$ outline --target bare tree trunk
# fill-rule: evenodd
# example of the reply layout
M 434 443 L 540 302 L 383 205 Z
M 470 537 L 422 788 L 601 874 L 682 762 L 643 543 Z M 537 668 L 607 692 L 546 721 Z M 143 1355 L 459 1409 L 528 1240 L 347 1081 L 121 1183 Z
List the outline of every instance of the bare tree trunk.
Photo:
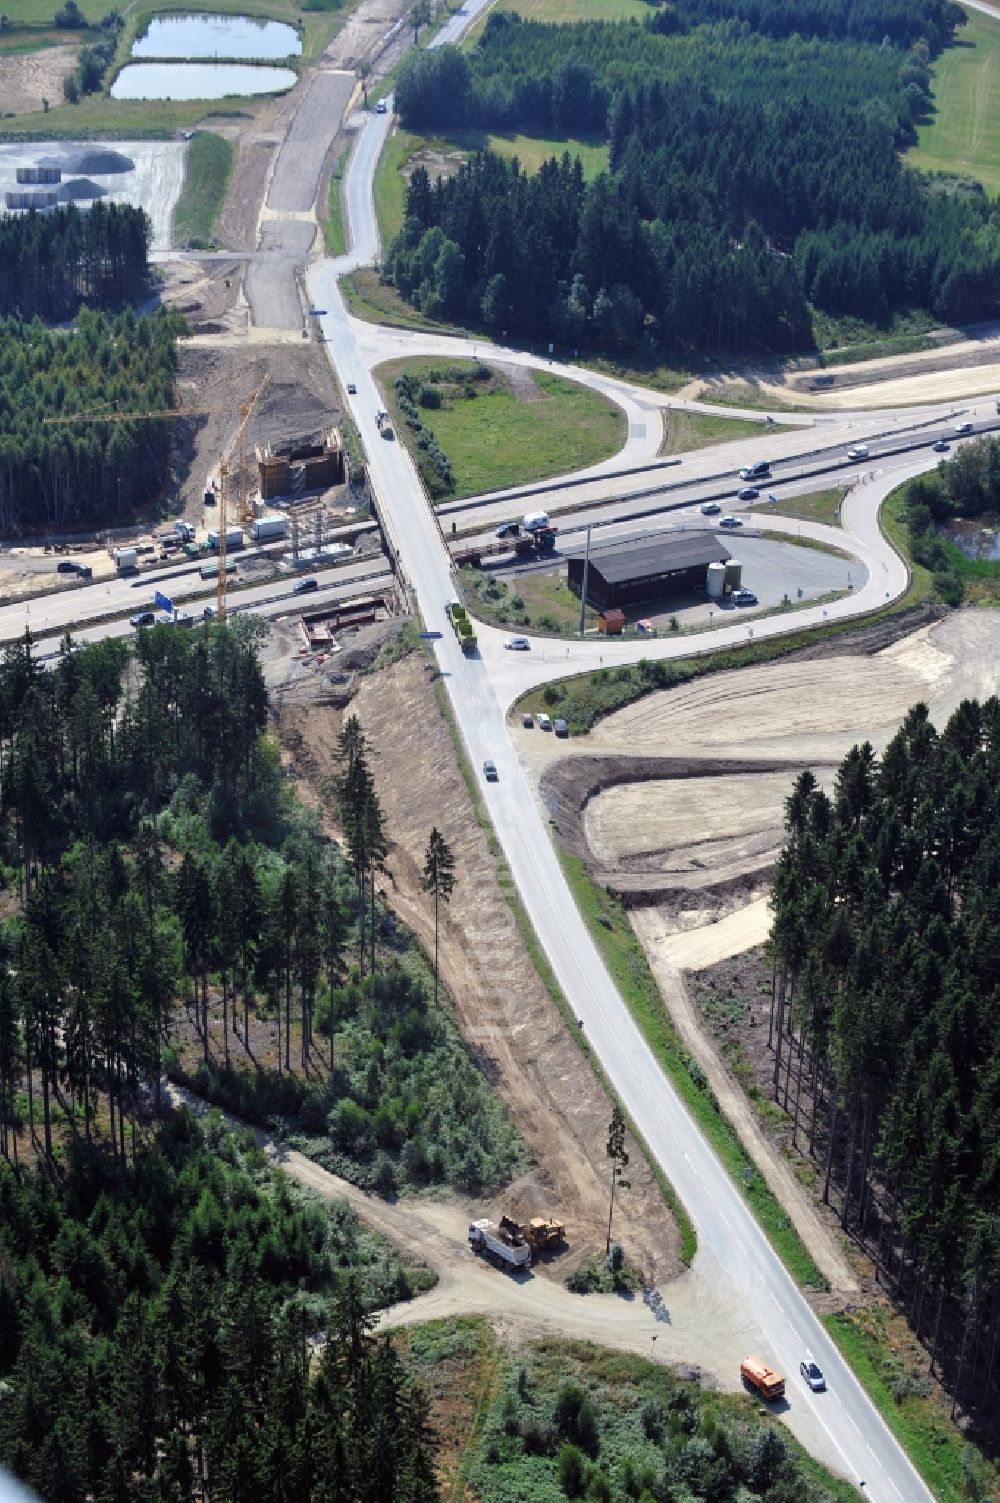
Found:
M 829 1205 L 829 1196 L 834 1150 L 839 1122 L 839 1097 L 837 1093 L 836 1081 L 834 1084 L 833 1109 L 827 1152 L 826 1166 L 822 1201 L 824 1205 Z
M 852 1118 L 851 1130 L 845 1168 L 845 1183 L 841 1219 L 842 1228 L 846 1230 L 849 1214 L 850 1195 L 853 1176 L 853 1167 L 856 1143 L 857 1130 L 860 1113 L 859 1105 L 855 1103 Z

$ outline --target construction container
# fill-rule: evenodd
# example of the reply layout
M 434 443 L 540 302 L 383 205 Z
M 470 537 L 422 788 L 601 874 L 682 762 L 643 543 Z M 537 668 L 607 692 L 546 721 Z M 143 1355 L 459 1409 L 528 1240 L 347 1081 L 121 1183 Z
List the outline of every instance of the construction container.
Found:
M 16 180 L 18 184 L 58 184 L 61 180 L 61 169 L 57 167 L 39 166 L 16 167 Z
M 243 529 L 238 526 L 228 526 L 225 533 L 226 547 L 227 551 L 244 547 L 244 536 Z M 219 545 L 219 529 L 209 530 L 207 537 L 208 546 L 212 550 L 217 550 Z
M 720 562 L 711 562 L 707 567 L 707 579 L 706 583 L 708 598 L 715 600 L 721 600 L 724 594 L 726 578 L 726 566 Z
M 217 578 L 219 571 L 219 559 L 207 561 L 200 566 L 199 572 L 202 579 L 207 579 Z M 236 570 L 236 561 L 227 557 L 225 564 L 225 573 L 228 575 Z
M 742 564 L 734 559 L 730 559 L 724 564 L 725 576 L 724 582 L 726 591 L 730 591 L 741 587 L 742 581 Z
M 138 567 L 138 550 L 134 547 L 122 547 L 114 550 L 114 561 L 119 574 L 136 571 Z
M 258 542 L 281 538 L 285 536 L 287 529 L 287 518 L 280 515 L 261 516 L 250 522 L 248 530 L 251 539 Z
M 54 207 L 58 201 L 57 192 L 53 189 L 28 189 L 17 191 L 6 190 L 5 195 L 5 205 L 8 210 L 38 210 Z

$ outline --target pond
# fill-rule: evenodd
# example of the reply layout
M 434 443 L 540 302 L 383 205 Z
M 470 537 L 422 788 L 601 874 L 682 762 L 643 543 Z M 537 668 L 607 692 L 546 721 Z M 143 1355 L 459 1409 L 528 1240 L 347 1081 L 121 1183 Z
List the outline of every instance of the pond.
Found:
M 294 28 L 284 23 L 247 17 L 204 14 L 179 14 L 152 18 L 145 34 L 134 42 L 131 56 L 138 58 L 193 59 L 197 58 L 274 60 L 301 54 L 301 42 Z
M 973 520 L 958 519 L 941 529 L 943 536 L 956 545 L 966 557 L 972 560 L 1000 560 L 1000 515 L 986 514 Z
M 296 75 L 292 69 L 234 63 L 150 63 L 127 64 L 119 74 L 110 91 L 112 98 L 119 100 L 215 100 L 233 96 L 263 95 L 288 90 L 296 81 Z

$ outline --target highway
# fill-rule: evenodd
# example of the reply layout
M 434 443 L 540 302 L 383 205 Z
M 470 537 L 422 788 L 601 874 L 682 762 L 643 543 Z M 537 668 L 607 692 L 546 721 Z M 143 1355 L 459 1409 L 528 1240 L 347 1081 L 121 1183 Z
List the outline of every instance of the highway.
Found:
M 672 642 L 534 644 L 530 654 L 506 653 L 501 632 L 480 627 L 481 657 L 465 659 L 451 630 L 444 606 L 455 595 L 447 550 L 403 443 L 381 439 L 374 419 L 382 401 L 370 368 L 385 356 L 370 327 L 348 318 L 337 287 L 337 275 L 369 258 L 378 247 L 371 192 L 374 165 L 388 130 L 389 116 L 373 116 L 361 133 L 347 176 L 347 199 L 354 250 L 338 262 L 316 261 L 306 277 L 313 303 L 328 310 L 322 321 L 327 350 L 343 385 L 358 385 L 350 406 L 366 447 L 372 483 L 383 520 L 427 628 L 443 633 L 436 647 L 440 669 L 470 757 L 478 771 L 487 756 L 497 763 L 500 781 L 487 784 L 480 774 L 480 793 L 525 905 L 564 993 L 615 1088 L 693 1218 L 700 1242 L 694 1270 L 712 1285 L 729 1284 L 751 1312 L 759 1328 L 758 1351 L 788 1375 L 787 1422 L 809 1448 L 880 1503 L 922 1503 L 932 1498 L 754 1221 L 741 1194 L 701 1136 L 660 1069 L 619 996 L 573 901 L 538 806 L 517 759 L 505 724 L 504 710 L 522 688 L 579 669 L 597 666 L 599 656 L 617 662 L 710 650 L 748 638 L 742 622 Z M 904 593 L 908 571 L 878 529 L 878 509 L 885 495 L 908 475 L 922 472 L 939 459 L 925 449 L 900 461 L 869 462 L 844 505 L 841 533 L 768 515 L 768 524 L 834 538 L 864 561 L 869 574 L 863 588 L 837 602 L 754 623 L 754 637 L 777 635 L 810 624 L 862 614 Z M 830 1391 L 813 1395 L 798 1378 L 798 1362 L 808 1353 L 825 1369 Z M 639 413 L 661 406 L 657 394 L 634 394 Z M 639 417 L 630 421 L 630 437 L 645 446 Z M 407 341 L 414 353 L 426 352 L 420 335 Z M 734 1369 L 744 1353 L 733 1352 Z

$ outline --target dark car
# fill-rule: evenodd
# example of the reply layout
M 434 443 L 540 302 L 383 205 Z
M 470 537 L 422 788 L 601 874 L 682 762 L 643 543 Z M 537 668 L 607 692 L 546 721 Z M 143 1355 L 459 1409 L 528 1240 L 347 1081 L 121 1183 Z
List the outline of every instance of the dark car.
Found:
M 348 382 L 347 387 L 347 393 L 353 395 L 357 393 L 356 383 L 352 382 Z
M 517 536 L 519 532 L 519 524 L 515 522 L 506 522 L 497 527 L 495 535 L 498 539 Z
M 815 1392 L 823 1391 L 826 1387 L 825 1379 L 821 1370 L 815 1362 L 807 1359 L 800 1363 L 800 1373 L 811 1389 Z
M 293 594 L 300 594 L 316 590 L 318 587 L 318 583 L 316 579 L 312 577 L 308 577 L 297 581 L 293 587 Z
M 939 453 L 950 452 L 950 446 L 948 442 L 943 439 L 938 439 L 932 446 L 933 451 Z
M 568 736 L 568 726 L 566 720 L 558 717 L 553 720 L 553 731 L 556 736 L 564 738 Z
M 489 781 L 498 781 L 499 774 L 495 762 L 489 758 L 483 761 L 483 770 L 485 778 Z
M 76 565 L 73 561 L 67 560 L 60 560 L 56 567 L 56 572 L 61 573 L 76 573 Z
M 741 488 L 738 492 L 738 498 L 742 501 L 753 501 L 759 497 L 759 490 L 751 486 Z
M 149 609 L 135 614 L 130 619 L 130 623 L 133 628 L 152 626 L 155 621 L 155 613 Z

